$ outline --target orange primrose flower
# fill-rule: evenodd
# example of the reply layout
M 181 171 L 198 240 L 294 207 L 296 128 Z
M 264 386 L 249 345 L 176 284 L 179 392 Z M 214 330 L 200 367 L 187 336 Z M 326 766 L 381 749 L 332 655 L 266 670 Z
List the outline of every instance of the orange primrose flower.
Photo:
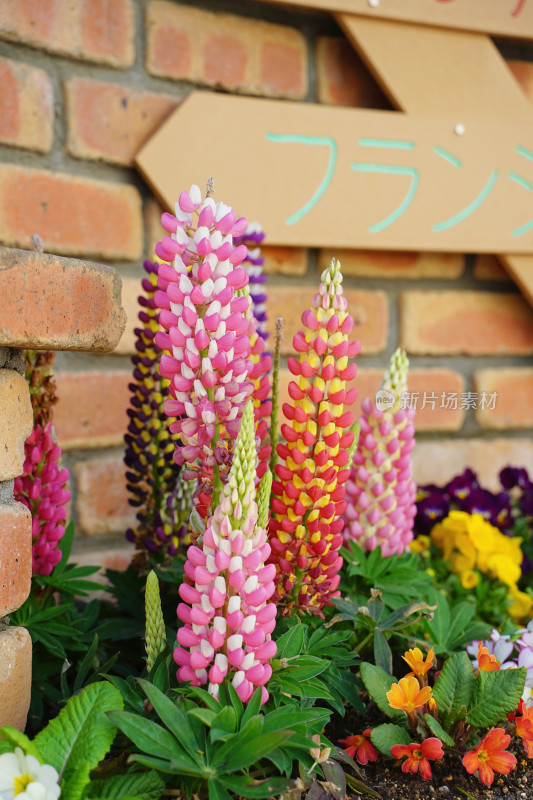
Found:
M 468 751 L 463 758 L 463 764 L 470 775 L 479 769 L 479 778 L 484 785 L 491 786 L 494 779 L 494 773 L 507 774 L 516 766 L 517 758 L 506 750 L 511 738 L 502 728 L 493 728 L 473 751 Z
M 515 718 L 517 733 L 521 738 L 528 757 L 533 759 L 533 706 L 529 707 L 523 706 L 522 711 L 523 716 L 516 716 Z
M 402 658 L 412 670 L 406 677 L 415 676 L 423 676 L 432 668 L 435 655 L 433 649 L 430 649 L 426 656 L 425 660 L 422 652 L 417 646 L 405 652 Z
M 378 756 L 378 752 L 370 740 L 371 728 L 366 728 L 361 735 L 350 736 L 343 740 L 339 740 L 339 744 L 346 745 L 345 751 L 351 758 L 355 758 L 360 765 L 366 765 L 369 761 L 373 762 L 377 760 Z
M 427 686 L 421 689 L 418 680 L 414 677 L 404 677 L 397 683 L 392 684 L 390 691 L 386 694 L 389 705 L 393 708 L 402 710 L 409 714 L 420 708 L 426 704 L 432 696 L 432 692 L 431 688 Z
M 438 738 L 432 737 L 425 740 L 420 744 L 398 745 L 391 747 L 391 755 L 397 759 L 407 756 L 407 760 L 402 763 L 402 771 L 405 773 L 409 772 L 413 774 L 419 772 L 421 777 L 425 780 L 431 780 L 432 775 L 429 760 L 435 760 L 441 758 L 444 754 L 441 741 Z
M 483 646 L 480 640 L 478 647 L 478 653 L 477 657 L 478 663 L 478 668 L 477 675 L 481 671 L 499 671 L 501 667 L 495 656 L 492 654 L 489 655 L 488 648 Z

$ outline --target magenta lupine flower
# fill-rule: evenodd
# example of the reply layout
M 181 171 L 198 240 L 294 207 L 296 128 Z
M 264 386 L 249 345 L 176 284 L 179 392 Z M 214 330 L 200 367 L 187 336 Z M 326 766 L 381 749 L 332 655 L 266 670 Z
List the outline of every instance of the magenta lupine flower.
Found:
M 55 433 L 52 424 L 48 423 L 44 428 L 37 424 L 24 445 L 26 457 L 22 475 L 16 478 L 14 484 L 14 496 L 30 510 L 32 515 L 32 573 L 45 576 L 50 575 L 63 555 L 57 545 L 65 533 L 66 505 L 72 496 L 66 487 L 70 476 L 68 470 L 60 467 L 61 449 L 55 441 Z
M 270 639 L 275 626 L 276 606 L 268 601 L 274 592 L 275 565 L 264 565 L 270 554 L 266 531 L 259 525 L 255 483 L 257 462 L 252 402 L 245 409 L 228 480 L 224 488 L 221 502 L 208 522 L 200 544 L 189 547 L 185 567 L 186 581 L 180 586 L 179 593 L 183 601 L 178 607 L 178 616 L 184 624 L 177 632 L 178 644 L 173 657 L 179 666 L 177 677 L 180 682 L 190 681 L 194 685 L 209 684 L 208 691 L 217 698 L 220 684 L 226 679 L 230 679 L 242 702 L 248 702 L 257 687 L 261 687 L 262 703 L 266 702 L 269 696 L 265 686 L 273 671 L 268 661 L 276 654 L 276 643 Z
M 414 410 L 401 408 L 401 396 L 406 391 L 408 362 L 405 352 L 398 350 L 392 356 L 390 366 L 383 380 L 377 401 L 367 398 L 363 401 L 360 422 L 360 435 L 351 470 L 350 478 L 346 485 L 345 540 L 352 539 L 365 550 L 374 550 L 379 544 L 385 557 L 406 550 L 413 537 L 414 518 L 416 514 L 416 486 L 412 478 L 411 453 L 415 445 Z
M 239 431 L 242 412 L 253 388 L 249 376 L 252 366 L 250 359 L 249 323 L 246 314 L 250 306 L 250 297 L 236 294 L 248 284 L 248 275 L 240 265 L 248 251 L 244 245 L 233 247 L 233 237 L 243 234 L 247 225 L 245 218 L 236 219 L 231 208 L 208 197 L 203 202 L 198 186 L 192 186 L 190 192 L 181 192 L 175 215 L 163 214 L 162 225 L 169 232 L 156 247 L 156 254 L 167 263 L 159 266 L 159 290 L 154 297 L 160 309 L 160 323 L 168 333 L 158 332 L 156 342 L 165 351 L 161 358 L 160 373 L 171 381 L 169 398 L 165 401 L 165 412 L 172 417 L 182 417 L 171 424 L 171 432 L 180 434 L 184 446 L 175 449 L 174 459 L 180 465 L 187 463 L 192 470 L 208 472 L 217 468 L 223 476 L 229 467 L 232 446 Z

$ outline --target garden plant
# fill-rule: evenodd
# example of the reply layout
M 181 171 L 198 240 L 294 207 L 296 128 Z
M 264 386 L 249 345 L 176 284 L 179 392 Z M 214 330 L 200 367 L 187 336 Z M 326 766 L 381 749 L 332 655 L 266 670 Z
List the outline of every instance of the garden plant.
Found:
M 27 441 L 23 475 L 15 481 L 15 495 L 33 514 L 33 575 L 31 596 L 10 620 L 29 629 L 36 657 L 27 733 L 6 726 L 0 730 L 0 800 L 159 800 L 163 798 L 324 798 L 475 797 L 526 797 L 533 747 L 533 596 L 530 578 L 533 555 L 533 485 L 524 469 L 511 467 L 502 471 L 500 493 L 487 492 L 470 470 L 443 486 L 416 487 L 411 469 L 417 416 L 405 403 L 409 365 L 404 351 L 396 350 L 373 398 L 364 398 L 359 420 L 352 410 L 357 396 L 357 356 L 361 349 L 343 290 L 341 264 L 335 259 L 325 268 L 293 341 L 287 403 L 278 403 L 281 321 L 273 342 L 265 332 L 266 287 L 260 248 L 264 233 L 215 197 L 209 184 L 205 198 L 197 186 L 181 193 L 174 214 L 162 214 L 163 235 L 152 260 L 144 263 L 124 459 L 128 491 L 137 521 L 124 535 L 136 546 L 132 564 L 123 572 L 108 570 L 105 576 L 112 601 L 91 598 L 99 567 L 78 567 L 71 555 L 75 526 L 67 522 L 68 478 L 53 427 L 54 385 L 51 354 L 25 353 L 34 409 L 34 429 Z

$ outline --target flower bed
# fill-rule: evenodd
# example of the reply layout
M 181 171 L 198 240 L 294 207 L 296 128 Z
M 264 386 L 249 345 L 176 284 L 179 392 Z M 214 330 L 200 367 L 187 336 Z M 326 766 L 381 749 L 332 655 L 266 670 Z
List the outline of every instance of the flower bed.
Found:
M 533 608 L 533 593 L 528 583 L 532 487 L 524 470 L 504 470 L 501 494 L 489 494 L 469 471 L 442 488 L 414 486 L 411 463 L 416 421 L 413 410 L 402 406 L 408 383 L 408 361 L 402 350 L 395 353 L 374 398 L 364 399 L 358 422 L 350 409 L 357 391 L 355 358 L 361 349 L 343 292 L 341 266 L 335 259 L 325 271 L 293 343 L 288 403 L 278 404 L 279 336 L 270 355 L 264 327 L 264 277 L 261 273 L 261 230 L 194 187 L 180 195 L 175 215 L 163 214 L 164 235 L 143 279 L 125 458 L 128 487 L 138 523 L 125 533 L 137 548 L 132 565 L 124 572 L 106 572 L 115 603 L 89 599 L 98 567 L 79 567 L 70 560 L 74 525 L 64 526 L 68 490 L 51 419 L 55 391 L 49 358 L 27 353 L 28 378 L 33 391 L 35 430 L 26 443 L 26 463 L 14 491 L 33 513 L 34 578 L 32 596 L 10 621 L 28 627 L 33 639 L 36 665 L 27 735 L 3 727 L 0 742 L 0 796 L 34 800 L 120 798 L 150 800 L 181 795 L 216 798 L 259 797 L 434 796 L 485 796 L 486 788 L 526 786 L 529 753 L 533 756 L 533 632 L 527 627 Z

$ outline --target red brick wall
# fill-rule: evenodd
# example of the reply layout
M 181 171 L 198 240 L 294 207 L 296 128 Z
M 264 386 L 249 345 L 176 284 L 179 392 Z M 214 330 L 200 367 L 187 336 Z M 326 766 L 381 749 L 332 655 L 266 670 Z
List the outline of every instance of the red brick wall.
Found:
M 159 234 L 158 206 L 131 163 L 138 148 L 194 87 L 310 102 L 388 109 L 388 101 L 329 16 L 297 12 L 265 4 L 225 0 L 222 13 L 216 0 L 183 3 L 167 0 L 1 0 L 0 15 L 0 243 L 28 247 L 31 234 L 39 232 L 49 252 L 94 259 L 117 266 L 124 280 L 123 299 L 130 323 L 113 356 L 62 354 L 57 359 L 59 395 L 56 424 L 68 467 L 72 468 L 73 513 L 77 521 L 77 551 L 82 559 L 117 566 L 125 549 L 121 534 L 132 518 L 124 489 L 121 444 L 126 422 L 127 386 L 142 257 L 150 254 Z M 494 259 L 487 257 L 407 253 L 398 254 L 340 251 L 348 296 L 362 343 L 358 384 L 361 397 L 373 393 L 392 352 L 399 344 L 407 349 L 412 363 L 410 391 L 438 397 L 418 413 L 417 478 L 422 481 L 442 480 L 470 464 L 487 480 L 493 480 L 498 468 L 509 462 L 533 468 L 533 366 L 533 311 Z M 270 286 L 269 317 L 282 313 L 286 323 L 285 356 L 300 316 L 332 251 L 265 247 Z M 439 408 L 442 393 L 499 392 L 495 411 Z M 506 45 L 510 66 L 528 96 L 533 97 L 533 47 L 520 46 L 520 61 L 513 57 L 512 45 Z

